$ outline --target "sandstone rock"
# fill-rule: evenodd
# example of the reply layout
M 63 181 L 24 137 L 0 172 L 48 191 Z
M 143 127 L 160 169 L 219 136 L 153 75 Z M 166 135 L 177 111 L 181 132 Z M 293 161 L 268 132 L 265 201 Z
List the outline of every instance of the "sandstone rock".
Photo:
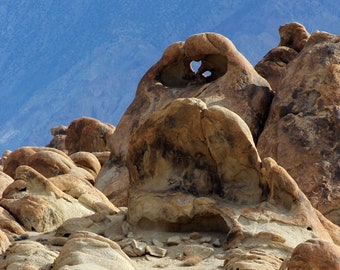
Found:
M 340 269 L 340 247 L 329 242 L 320 240 L 309 240 L 305 242 L 298 245 L 294 250 L 290 259 L 288 260 L 287 267 L 281 267 L 280 270 L 288 270 L 311 269 L 317 270 L 328 269 Z
M 92 174 L 94 178 L 97 176 L 101 168 L 100 162 L 99 161 L 95 155 L 89 152 L 78 152 L 70 155 L 70 157 L 74 162 L 77 166 L 83 168 Z
M 25 233 L 25 230 L 20 226 L 22 225 L 18 224 L 14 217 L 6 210 L 4 208 L 0 207 L 0 229 L 4 232 L 10 235 L 14 234 L 17 235 L 21 235 Z
M 214 249 L 210 247 L 206 247 L 201 245 L 186 245 L 184 248 L 183 253 L 185 256 L 189 256 L 196 255 L 202 258 L 203 259 L 205 259 L 209 257 L 214 254 Z
M 4 151 L 0 159 L 0 164 L 2 167 L 5 163 L 8 157 L 11 153 L 11 152 L 10 150 L 6 150 L 5 153 Z
M 260 159 L 249 128 L 239 116 L 224 107 L 207 105 L 198 99 L 177 99 L 162 110 L 150 116 L 132 135 L 127 159 L 127 163 L 130 173 L 128 219 L 131 224 L 149 229 L 154 228 L 175 231 L 209 231 L 221 232 L 227 235 L 223 247 L 231 252 L 225 263 L 227 269 L 279 269 L 282 260 L 288 258 L 296 245 L 309 239 L 318 238 L 332 242 L 332 239 L 340 230 L 337 226 L 332 227 L 324 226 L 315 210 L 289 173 L 271 158 Z M 240 255 L 231 251 L 241 249 Z M 330 233 L 329 230 L 337 230 L 336 234 Z
M 11 244 L 9 239 L 8 238 L 7 234 L 1 229 L 0 230 L 0 254 L 3 254 L 7 249 L 10 245 Z M 1 269 L 3 269 L 2 267 Z
M 132 239 L 128 242 L 130 243 L 124 247 L 123 250 L 129 257 L 137 257 L 145 255 L 146 251 L 146 243 L 140 241 L 134 240 L 136 239 Z
M 100 163 L 101 166 L 103 166 L 103 164 L 107 162 L 110 156 L 110 151 L 106 151 L 104 152 L 92 152 L 93 155 L 95 155 Z
M 273 100 L 267 122 L 257 144 L 261 156 L 270 156 L 280 163 L 297 182 L 299 186 L 308 197 L 314 206 L 329 219 L 339 225 L 340 221 L 340 184 L 339 141 L 340 135 L 340 90 L 339 70 L 340 58 L 340 37 L 323 32 L 314 32 L 296 58 L 287 65 L 287 69 L 280 83 L 277 87 L 277 92 Z
M 1 171 L 0 172 L 0 198 L 3 192 L 7 187 L 9 184 L 13 183 L 14 180 L 10 176 L 5 173 Z
M 51 129 L 51 133 L 53 137 L 53 138 L 47 146 L 48 147 L 55 148 L 64 151 L 66 151 L 65 141 L 67 133 L 67 127 L 65 126 L 56 126 L 58 127 L 54 127 Z
M 306 43 L 310 35 L 307 31 L 304 26 L 298 23 L 289 23 L 284 25 L 279 28 L 280 38 L 280 42 L 277 48 L 273 49 L 265 55 L 263 59 L 255 66 L 256 71 L 269 82 L 272 87 L 275 91 L 279 90 L 278 87 L 279 84 L 285 75 L 287 64 L 297 57 L 298 53 L 302 50 Z
M 78 217 L 94 213 L 82 204 L 76 199 L 69 195 L 63 192 L 42 175 L 30 167 L 23 165 L 18 167 L 16 171 L 15 182 L 8 187 L 4 192 L 3 197 L 0 201 L 0 205 L 3 207 L 16 217 L 21 224 L 28 230 L 34 230 L 39 232 L 51 230 L 61 225 L 66 220 L 72 217 Z M 18 181 L 20 184 L 20 188 L 17 188 Z
M 0 269 L 8 270 L 15 269 L 21 270 L 32 269 L 49 270 L 54 261 L 58 254 L 47 249 L 40 243 L 28 240 L 24 240 L 16 243 L 11 247 L 10 247 L 6 253 L 6 259 Z
M 167 244 L 168 246 L 172 246 L 179 245 L 181 242 L 181 238 L 178 236 L 172 236 L 167 239 Z
M 67 135 L 65 141 L 65 145 L 68 152 L 70 154 L 81 151 L 92 152 L 101 152 L 109 150 L 108 145 L 108 139 L 113 133 L 115 129 L 114 125 L 109 124 L 105 124 L 96 119 L 86 117 L 82 117 L 71 122 L 67 130 Z
M 152 256 L 162 258 L 166 256 L 167 252 L 167 250 L 158 246 L 153 246 L 147 245 L 145 250 L 147 254 L 148 254 Z
M 139 84 L 135 99 L 124 114 L 115 132 L 110 139 L 112 153 L 108 164 L 104 165 L 97 179 L 97 186 L 115 204 L 126 201 L 124 190 L 128 185 L 127 172 L 125 166 L 125 160 L 131 135 L 146 121 L 151 114 L 165 107 L 177 98 L 185 98 L 194 97 L 202 100 L 208 105 L 219 105 L 232 110 L 243 118 L 250 128 L 252 134 L 256 140 L 263 126 L 271 100 L 273 94 L 267 81 L 257 74 L 252 66 L 237 50 L 230 40 L 218 34 L 212 33 L 204 33 L 189 37 L 185 42 L 178 42 L 171 45 L 166 49 L 161 59 L 144 75 Z M 191 68 L 191 63 L 200 60 L 201 65 L 197 72 Z M 212 73 L 207 76 L 207 72 Z
M 4 172 L 13 178 L 14 178 L 16 168 L 22 165 L 28 165 L 37 170 L 46 177 L 50 177 L 66 173 L 73 167 L 76 167 L 72 160 L 63 152 L 59 150 L 53 148 L 43 147 L 22 147 L 12 152 L 8 158 L 6 163 L 4 167 Z
M 137 269 L 135 265 L 116 243 L 108 239 L 89 232 L 79 232 L 71 235 L 68 241 L 67 241 L 53 265 L 53 269 L 71 269 L 79 269 L 88 270 L 97 269 L 118 270 L 116 269 L 125 270 L 135 270 Z

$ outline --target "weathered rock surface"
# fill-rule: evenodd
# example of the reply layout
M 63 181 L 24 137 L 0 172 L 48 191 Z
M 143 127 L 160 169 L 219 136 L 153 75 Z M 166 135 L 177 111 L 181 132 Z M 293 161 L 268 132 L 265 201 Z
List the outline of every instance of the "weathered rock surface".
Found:
M 311 269 L 317 270 L 328 269 L 332 269 L 336 270 L 340 269 L 340 247 L 329 242 L 320 240 L 309 240 L 305 242 L 298 245 L 294 250 L 289 260 L 283 264 L 280 270 L 288 270 Z
M 6 257 L 4 262 L 1 266 L 1 269 L 8 270 L 16 269 L 19 270 L 36 269 L 45 270 L 49 270 L 55 259 L 58 255 L 57 253 L 49 250 L 41 244 L 37 242 L 28 240 L 24 240 L 16 243 L 8 249 L 6 253 Z
M 258 142 L 257 146 L 261 156 L 272 156 L 296 180 L 299 186 L 317 209 L 333 222 L 340 224 L 340 165 L 339 161 L 340 151 L 340 79 L 339 74 L 340 68 L 340 37 L 323 32 L 314 32 L 298 55 L 286 67 L 286 72 L 276 88 L 277 91 L 272 103 L 268 120 Z M 302 48 L 302 45 L 297 48 Z
M 10 176 L 5 173 L 1 171 L 0 172 L 0 198 L 3 192 L 7 187 L 10 184 L 14 181 Z
M 164 109 L 152 115 L 136 131 L 132 136 L 126 162 L 130 172 L 128 219 L 131 224 L 146 228 L 160 228 L 168 230 L 203 230 L 225 232 L 228 238 L 223 247 L 230 250 L 242 248 L 243 252 L 238 256 L 231 252 L 231 257 L 226 259 L 225 267 L 230 270 L 237 264 L 243 265 L 241 269 L 278 269 L 283 259 L 287 258 L 295 246 L 311 238 L 318 238 L 333 242 L 332 237 L 320 220 L 318 214 L 290 175 L 271 158 L 260 159 L 254 144 L 252 135 L 247 125 L 238 115 L 223 107 L 217 106 L 208 106 L 199 99 L 176 99 Z M 264 253 L 251 268 L 244 268 L 245 257 L 254 259 L 256 252 Z
M 283 78 L 287 68 L 287 64 L 294 59 L 303 48 L 307 41 L 310 35 L 307 31 L 304 26 L 298 23 L 289 23 L 279 28 L 280 38 L 280 42 L 277 48 L 275 48 L 268 52 L 264 57 L 255 67 L 256 71 L 269 82 L 273 90 L 278 90 L 277 87 Z
M 55 148 L 66 152 L 66 148 L 65 143 L 67 132 L 67 127 L 65 126 L 56 126 L 58 127 L 54 127 L 51 129 L 51 133 L 53 137 L 53 138 L 47 146 L 48 147 Z
M 115 130 L 114 126 L 110 124 L 106 124 L 94 118 L 83 117 L 72 121 L 68 127 L 67 131 L 67 135 L 65 141 L 65 145 L 68 152 L 70 154 L 81 151 L 92 152 L 103 152 L 109 150 L 108 141 L 109 137 L 113 134 Z
M 70 218 L 83 216 L 92 214 L 96 212 L 114 213 L 119 211 L 102 194 L 88 183 L 80 180 L 76 183 L 77 178 L 72 179 L 72 181 L 67 181 L 66 176 L 56 176 L 62 179 L 55 179 L 49 180 L 32 168 L 25 165 L 17 167 L 15 180 L 4 192 L 3 197 L 0 201 L 0 205 L 12 213 L 27 230 L 32 230 L 40 232 L 45 231 L 49 231 L 59 226 L 66 220 Z M 80 183 L 84 184 L 81 187 Z
M 90 232 L 79 232 L 71 235 L 68 241 L 67 241 L 53 265 L 53 269 L 79 269 L 90 270 L 94 269 L 119 270 L 135 270 L 137 269 L 134 263 L 121 249 L 118 244 L 108 239 Z
M 272 92 L 268 83 L 256 72 L 252 66 L 237 50 L 230 40 L 218 34 L 212 33 L 204 33 L 189 37 L 185 42 L 174 43 L 166 49 L 161 59 L 144 75 L 139 84 L 135 98 L 123 116 L 110 140 L 112 154 L 109 161 L 104 165 L 95 185 L 108 196 L 114 203 L 126 201 L 124 190 L 127 186 L 127 174 L 125 166 L 125 159 L 129 144 L 130 137 L 138 127 L 144 123 L 152 113 L 165 107 L 175 99 L 191 97 L 202 99 L 207 105 L 218 105 L 228 108 L 241 116 L 250 128 L 252 134 L 256 140 L 263 126 L 272 96 Z M 196 72 L 190 67 L 194 61 L 201 62 L 200 68 Z M 113 190 L 119 190 L 118 194 Z

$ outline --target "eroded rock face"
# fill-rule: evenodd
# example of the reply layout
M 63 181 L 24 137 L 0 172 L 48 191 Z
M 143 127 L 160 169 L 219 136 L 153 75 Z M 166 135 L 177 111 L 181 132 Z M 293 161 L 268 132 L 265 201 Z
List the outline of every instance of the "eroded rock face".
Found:
M 284 25 L 279 28 L 280 38 L 280 42 L 278 46 L 267 53 L 264 57 L 255 67 L 256 71 L 269 82 L 272 87 L 275 91 L 279 90 L 278 87 L 279 84 L 283 78 L 287 68 L 287 64 L 297 57 L 298 53 L 302 50 L 306 43 L 310 35 L 307 31 L 304 26 L 298 23 L 289 23 Z
M 3 192 L 7 187 L 10 184 L 14 181 L 10 176 L 6 174 L 1 171 L 0 172 L 0 198 Z
M 278 269 L 283 259 L 288 258 L 292 250 L 300 243 L 312 238 L 318 238 L 330 241 L 339 241 L 337 234 L 330 234 L 319 218 L 318 214 L 290 175 L 271 158 L 265 158 L 261 161 L 254 144 L 253 138 L 247 124 L 236 114 L 222 106 L 208 106 L 199 99 L 177 99 L 165 108 L 150 116 L 136 131 L 132 136 L 127 157 L 127 163 L 130 174 L 128 213 L 128 219 L 131 224 L 136 226 L 169 230 L 217 231 L 227 233 L 227 238 L 224 247 L 229 250 L 225 265 L 226 269 L 232 269 L 237 265 L 242 269 Z M 252 268 L 248 268 L 252 261 Z M 257 258 L 254 262 L 254 253 Z
M 82 117 L 71 122 L 67 130 L 67 135 L 65 141 L 65 145 L 68 152 L 70 154 L 81 151 L 92 152 L 103 152 L 109 150 L 108 144 L 108 140 L 110 136 L 114 133 L 115 127 L 110 124 L 106 124 L 94 118 Z
M 319 270 L 326 269 L 340 269 L 340 247 L 330 242 L 319 240 L 309 240 L 300 244 L 295 248 L 288 262 L 283 265 L 279 270 L 288 270 L 311 269 Z
M 67 176 L 71 177 L 73 175 L 64 175 L 48 179 L 32 168 L 25 165 L 20 165 L 16 170 L 15 181 L 4 191 L 2 199 L 0 201 L 0 205 L 9 211 L 24 226 L 26 230 L 42 232 L 52 230 L 59 226 L 66 220 L 70 218 L 84 216 L 92 214 L 96 212 L 102 212 L 112 214 L 120 211 L 110 203 L 107 198 L 86 181 L 76 178 L 68 179 Z
M 90 232 L 79 232 L 72 234 L 62 249 L 58 257 L 53 264 L 53 269 L 63 269 L 71 265 L 78 269 L 103 269 L 114 270 L 118 269 L 125 270 L 135 270 L 137 269 L 134 263 L 121 249 L 118 244 L 108 239 Z
M 123 201 L 124 189 L 128 186 L 126 175 L 125 160 L 130 138 L 136 129 L 146 121 L 151 114 L 165 107 L 175 99 L 192 97 L 200 99 L 208 105 L 217 105 L 228 108 L 242 117 L 250 128 L 252 134 L 256 141 L 263 126 L 272 96 L 272 92 L 268 83 L 256 72 L 252 66 L 237 50 L 230 40 L 218 34 L 212 33 L 204 33 L 189 37 L 185 42 L 178 42 L 171 45 L 166 49 L 161 59 L 144 75 L 139 84 L 135 98 L 123 116 L 115 132 L 110 139 L 112 153 L 107 165 L 104 165 L 102 171 L 98 177 L 96 186 L 101 190 L 113 201 Z M 194 61 L 200 62 L 201 64 L 196 73 L 191 66 Z M 119 194 L 113 191 L 112 186 L 119 187 Z
M 58 254 L 49 250 L 41 244 L 37 242 L 28 240 L 23 240 L 25 241 L 18 242 L 11 246 L 6 253 L 6 257 L 4 262 L 1 266 L 1 269 L 9 269 L 7 270 L 14 269 L 22 270 L 31 269 L 37 269 L 46 270 L 51 269 L 51 266 Z
M 299 186 L 308 197 L 314 206 L 321 211 L 324 215 L 335 223 L 340 224 L 340 168 L 339 157 L 340 147 L 339 143 L 340 133 L 340 79 L 339 74 L 340 68 L 340 37 L 323 32 L 314 32 L 295 59 L 289 62 L 283 77 L 277 87 L 277 92 L 273 100 L 268 120 L 258 142 L 257 146 L 261 156 L 271 156 L 287 170 L 297 182 Z
M 53 138 L 47 146 L 48 147 L 55 148 L 64 151 L 66 151 L 65 141 L 67 133 L 67 127 L 65 126 L 56 126 L 58 127 L 54 127 L 51 129 L 51 133 L 53 137 Z

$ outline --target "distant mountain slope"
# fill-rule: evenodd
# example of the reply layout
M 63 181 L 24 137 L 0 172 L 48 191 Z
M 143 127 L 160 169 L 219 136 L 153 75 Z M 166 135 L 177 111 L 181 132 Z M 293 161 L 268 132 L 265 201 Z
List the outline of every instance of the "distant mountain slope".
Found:
M 49 131 L 51 127 L 58 125 L 68 125 L 73 119 L 83 116 L 91 116 L 116 125 L 127 107 L 132 100 L 140 78 L 160 57 L 166 47 L 174 42 L 185 39 L 192 34 L 209 31 L 220 33 L 230 38 L 242 53 L 255 65 L 268 50 L 276 46 L 279 40 L 277 28 L 282 24 L 293 21 L 300 21 L 311 32 L 318 29 L 339 34 L 340 10 L 338 1 L 268 1 L 243 0 L 235 1 L 186 1 L 182 0 L 168 1 L 158 1 L 156 7 L 154 1 L 111 0 L 92 0 L 54 1 L 50 0 L 26 1 L 5 0 L 0 2 L 0 138 L 0 154 L 7 149 L 15 149 L 23 145 L 46 145 L 51 138 Z

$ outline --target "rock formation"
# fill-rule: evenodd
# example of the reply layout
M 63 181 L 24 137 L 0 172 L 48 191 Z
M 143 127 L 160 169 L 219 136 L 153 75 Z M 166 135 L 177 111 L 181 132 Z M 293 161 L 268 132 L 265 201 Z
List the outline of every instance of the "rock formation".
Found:
M 273 94 L 267 81 L 260 77 L 251 65 L 237 50 L 230 40 L 218 34 L 212 33 L 202 33 L 190 37 L 184 42 L 178 42 L 171 45 L 166 49 L 162 57 L 143 77 L 138 86 L 136 97 L 123 116 L 110 140 L 112 154 L 109 161 L 104 166 L 96 182 L 96 186 L 107 195 L 112 202 L 116 204 L 126 203 L 128 180 L 128 175 L 125 165 L 125 159 L 129 144 L 130 137 L 138 127 L 144 123 L 152 113 L 165 107 L 177 98 L 183 98 L 192 97 L 201 99 L 208 105 L 218 105 L 228 108 L 242 117 L 250 128 L 252 134 L 256 141 L 266 119 L 269 106 Z M 191 66 L 194 61 L 202 63 L 196 73 Z
M 310 35 L 300 23 L 290 23 L 279 28 L 281 42 L 256 67 L 257 72 L 226 37 L 212 33 L 199 34 L 167 47 L 161 59 L 142 77 L 134 100 L 125 113 L 116 129 L 112 126 L 91 118 L 75 119 L 68 127 L 60 126 L 50 130 L 54 138 L 48 147 L 24 147 L 3 154 L 0 169 L 0 268 L 5 270 L 18 269 L 142 269 L 165 268 L 172 270 L 190 266 L 196 269 L 258 269 L 269 270 L 340 269 L 340 228 L 329 220 L 339 223 L 339 118 L 339 36 L 317 32 Z M 194 70 L 194 61 L 201 63 L 198 71 Z
M 109 137 L 114 133 L 115 127 L 110 124 L 105 124 L 96 119 L 85 117 L 83 117 L 72 121 L 68 127 L 66 136 L 65 141 L 65 146 L 69 154 L 81 151 L 92 152 L 104 152 L 109 150 L 108 141 Z
M 287 42 L 289 34 L 283 34 L 281 30 L 281 45 L 289 45 L 293 49 L 300 51 L 286 66 L 284 72 L 280 73 L 282 77 L 275 85 L 276 93 L 271 106 L 269 116 L 264 129 L 260 136 L 257 146 L 261 156 L 272 156 L 296 180 L 299 186 L 315 207 L 321 211 L 324 215 L 335 223 L 340 224 L 340 165 L 339 161 L 340 145 L 340 90 L 339 70 L 340 62 L 340 37 L 324 32 L 314 32 L 305 43 L 308 34 L 298 35 L 294 32 L 291 38 L 293 43 Z M 298 40 L 302 41 L 294 45 Z
M 251 264 L 254 269 L 279 269 L 282 259 L 286 258 L 296 245 L 311 238 L 318 238 L 339 243 L 340 238 L 329 233 L 320 220 L 318 214 L 290 175 L 271 158 L 260 159 L 255 146 L 252 135 L 246 123 L 236 114 L 221 106 L 208 106 L 199 99 L 176 99 L 164 109 L 153 114 L 138 128 L 132 136 L 127 157 L 127 163 L 130 174 L 128 217 L 130 223 L 141 227 L 179 231 L 197 230 L 225 232 L 227 240 L 224 245 L 231 254 L 225 263 L 226 269 L 237 264 L 242 269 Z M 261 253 L 257 261 L 253 262 L 254 250 Z M 236 254 L 241 246 L 244 251 L 240 254 Z

